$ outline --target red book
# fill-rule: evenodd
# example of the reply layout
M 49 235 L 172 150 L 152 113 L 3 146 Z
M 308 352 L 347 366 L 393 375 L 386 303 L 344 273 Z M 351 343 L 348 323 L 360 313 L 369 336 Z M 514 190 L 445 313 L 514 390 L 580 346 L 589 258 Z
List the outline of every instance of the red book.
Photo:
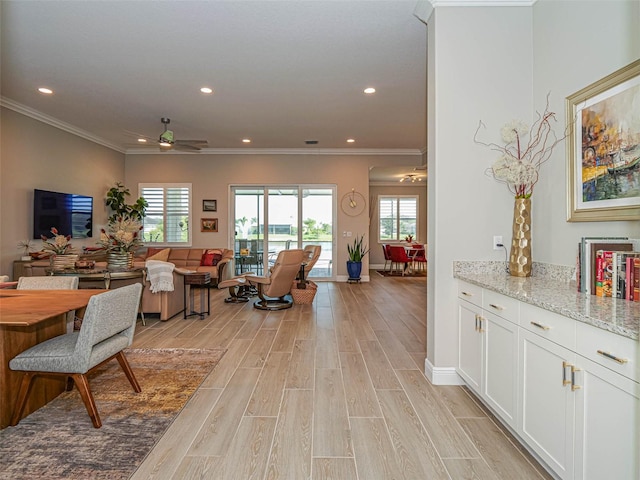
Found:
M 604 251 L 599 249 L 596 253 L 595 262 L 595 296 L 604 296 L 603 285 L 603 255 Z
M 633 298 L 635 302 L 640 302 L 640 258 L 634 258 L 633 261 Z

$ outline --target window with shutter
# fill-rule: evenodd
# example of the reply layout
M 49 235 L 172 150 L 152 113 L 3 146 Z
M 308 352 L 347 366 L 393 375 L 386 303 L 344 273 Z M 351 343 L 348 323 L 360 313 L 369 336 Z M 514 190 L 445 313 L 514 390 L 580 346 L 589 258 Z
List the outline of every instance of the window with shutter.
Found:
M 139 184 L 140 195 L 149 203 L 143 223 L 143 240 L 146 245 L 158 245 L 191 246 L 191 184 L 168 184 Z
M 418 196 L 386 196 L 382 195 L 378 197 L 379 227 L 378 229 L 380 242 L 391 241 L 402 241 L 406 236 L 411 235 L 416 240 L 418 212 Z

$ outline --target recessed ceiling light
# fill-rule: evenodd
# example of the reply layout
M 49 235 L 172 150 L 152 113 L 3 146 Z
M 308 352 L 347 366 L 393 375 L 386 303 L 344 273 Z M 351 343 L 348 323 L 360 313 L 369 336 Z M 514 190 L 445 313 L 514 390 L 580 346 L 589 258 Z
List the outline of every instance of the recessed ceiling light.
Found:
M 247 138 L 243 138 L 242 141 L 244 143 L 251 143 L 251 139 Z
M 140 143 L 147 143 L 147 139 L 143 138 L 139 138 L 136 140 Z
M 348 144 L 349 143 L 354 143 L 355 141 L 355 139 L 351 138 L 350 138 L 346 140 Z
M 211 88 L 207 87 L 203 87 L 199 90 L 204 94 L 209 94 L 213 93 L 213 90 Z
M 364 93 L 368 94 L 372 94 L 376 92 L 376 89 L 372 87 L 368 87 L 364 89 Z
M 50 89 L 45 87 L 41 87 L 37 90 L 41 93 L 49 95 L 53 94 L 53 90 Z

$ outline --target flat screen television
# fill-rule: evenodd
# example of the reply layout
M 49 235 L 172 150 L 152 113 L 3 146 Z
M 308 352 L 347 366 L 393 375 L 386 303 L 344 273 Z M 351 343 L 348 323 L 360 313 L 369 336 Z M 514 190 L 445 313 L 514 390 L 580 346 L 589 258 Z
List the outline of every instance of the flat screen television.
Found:
M 34 189 L 34 213 L 33 217 L 34 239 L 40 239 L 42 234 L 51 238 L 51 228 L 55 227 L 61 235 L 70 235 L 74 238 L 92 238 L 92 225 L 93 197 Z

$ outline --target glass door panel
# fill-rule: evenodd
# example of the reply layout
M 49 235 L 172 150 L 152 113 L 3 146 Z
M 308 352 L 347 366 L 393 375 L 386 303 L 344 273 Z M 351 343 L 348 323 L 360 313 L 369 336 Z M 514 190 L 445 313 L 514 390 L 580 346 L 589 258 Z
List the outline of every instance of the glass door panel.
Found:
M 332 262 L 333 256 L 333 188 L 302 188 L 302 229 L 301 244 L 303 249 L 306 245 L 320 245 L 322 249 L 320 257 L 314 267 L 310 272 L 309 277 L 317 277 L 327 278 L 333 276 Z
M 305 186 L 234 186 L 232 189 L 235 225 L 234 243 L 236 274 L 254 271 L 262 275 L 274 261 L 280 251 L 286 249 L 303 248 L 307 245 L 320 245 L 322 249 L 321 256 L 309 276 L 315 278 L 332 279 L 334 275 L 332 265 L 335 244 L 333 222 L 335 211 L 335 186 L 313 188 Z
M 235 202 L 235 236 L 234 246 L 236 274 L 241 274 L 252 270 L 259 275 L 263 275 L 263 260 L 264 218 L 264 188 L 236 188 L 234 192 Z

